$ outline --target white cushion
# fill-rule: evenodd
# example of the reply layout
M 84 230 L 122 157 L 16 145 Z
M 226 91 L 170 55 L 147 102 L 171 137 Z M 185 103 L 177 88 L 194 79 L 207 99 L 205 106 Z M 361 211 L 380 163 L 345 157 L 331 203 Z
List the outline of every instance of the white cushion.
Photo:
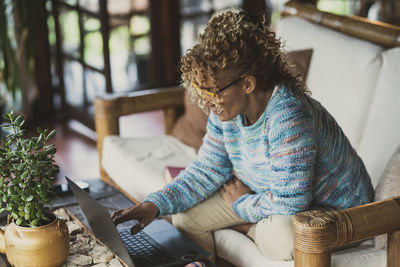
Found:
M 296 17 L 288 17 L 280 20 L 277 25 L 277 34 L 286 44 L 288 50 L 313 48 L 313 54 L 310 65 L 307 82 L 313 97 L 319 101 L 335 118 L 354 147 L 358 149 L 365 128 L 368 110 L 374 94 L 377 79 L 381 65 L 381 59 L 380 55 L 383 49 L 379 46 L 317 25 Z
M 222 229 L 214 232 L 216 247 L 217 255 L 222 258 L 234 263 L 237 267 L 257 267 L 261 266 L 266 267 L 293 267 L 295 262 L 291 261 L 273 261 L 268 259 L 263 256 L 253 241 L 245 235 L 233 230 L 227 229 Z
M 364 242 L 359 246 L 354 248 L 338 251 L 332 253 L 331 267 L 386 267 L 387 255 L 386 250 L 376 249 L 374 245 L 373 240 L 369 240 Z
M 294 261 L 273 261 L 263 257 L 261 253 L 253 242 L 247 237 L 239 232 L 228 229 L 222 229 L 224 230 L 219 230 L 214 233 L 218 256 L 235 263 L 236 266 L 251 267 L 257 267 L 261 266 L 266 267 L 294 267 Z M 331 267 L 386 267 L 386 250 L 376 249 L 373 244 L 372 239 L 364 242 L 359 246 L 354 248 L 333 252 L 331 262 Z
M 380 179 L 376 188 L 375 195 L 375 201 L 383 200 L 388 198 L 400 196 L 400 145 L 398 147 L 386 166 L 386 167 Z M 387 234 L 385 234 L 375 237 L 375 248 L 387 248 Z
M 378 80 L 376 92 L 369 114 L 364 136 L 360 146 L 359 153 L 364 162 L 373 182 L 373 185 L 376 186 L 388 161 L 393 154 L 396 148 L 400 143 L 400 48 L 395 48 L 387 50 L 383 54 L 383 66 Z
M 119 136 L 132 138 L 133 137 L 141 137 L 158 136 L 165 135 L 165 126 L 164 114 L 163 110 L 156 110 L 152 111 L 138 113 L 135 113 L 119 117 Z
M 400 145 L 399 145 L 392 156 L 387 165 L 380 179 L 376 188 L 375 197 L 375 201 L 378 201 L 394 197 L 400 196 Z
M 108 136 L 104 139 L 103 148 L 102 166 L 113 181 L 138 200 L 142 200 L 148 193 L 156 191 L 162 188 L 164 184 L 163 177 L 164 170 L 166 166 L 188 166 L 196 157 L 196 150 L 182 143 L 173 136 L 164 136 L 133 138 L 123 138 L 116 136 Z

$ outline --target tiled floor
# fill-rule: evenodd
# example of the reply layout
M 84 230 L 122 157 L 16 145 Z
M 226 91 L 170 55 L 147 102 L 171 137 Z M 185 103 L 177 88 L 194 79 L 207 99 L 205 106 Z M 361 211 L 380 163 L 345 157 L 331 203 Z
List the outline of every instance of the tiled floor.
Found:
M 78 122 L 76 121 L 68 121 L 67 123 L 57 124 L 53 127 L 57 130 L 56 136 L 48 142 L 54 143 L 57 150 L 55 156 L 55 160 L 60 168 L 60 172 L 55 183 L 60 183 L 65 182 L 64 175 L 74 180 L 81 180 L 95 178 L 99 178 L 99 160 L 96 146 L 95 133 Z

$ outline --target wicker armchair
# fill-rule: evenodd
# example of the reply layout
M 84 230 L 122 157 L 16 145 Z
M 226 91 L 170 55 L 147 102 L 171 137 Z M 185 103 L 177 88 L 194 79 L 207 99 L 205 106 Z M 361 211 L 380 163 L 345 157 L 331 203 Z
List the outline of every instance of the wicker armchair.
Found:
M 382 234 L 388 233 L 387 267 L 400 267 L 400 197 L 390 199 L 340 211 L 325 211 L 315 210 L 307 211 L 297 214 L 294 219 L 295 244 L 295 267 L 329 267 L 331 262 L 331 251 L 335 249 L 353 242 Z M 144 91 L 130 94 L 126 96 L 114 96 L 95 100 L 96 118 L 96 129 L 98 140 L 97 145 L 101 159 L 102 141 L 106 135 L 119 135 L 119 124 L 118 120 L 120 116 L 157 109 L 164 109 L 166 133 L 170 133 L 178 111 L 183 107 L 183 97 L 184 89 L 179 87 L 172 87 Z M 114 185 L 129 198 L 133 201 L 138 202 L 110 179 L 105 171 L 101 167 L 101 178 L 105 181 Z
M 325 211 L 315 210 L 303 212 L 296 215 L 294 221 L 295 241 L 295 267 L 329 267 L 331 262 L 330 251 L 353 242 L 378 235 L 388 233 L 387 267 L 400 267 L 400 197 L 379 202 L 339 211 Z M 116 96 L 96 100 L 95 104 L 96 112 L 96 130 L 98 137 L 98 149 L 101 158 L 103 138 L 108 135 L 119 135 L 119 129 L 118 118 L 124 115 L 158 109 L 163 109 L 165 116 L 165 128 L 168 134 L 171 130 L 178 111 L 183 107 L 183 95 L 184 89 L 179 87 L 171 87 L 169 88 L 149 90 L 131 94 L 123 97 Z M 112 182 L 105 171 L 101 168 L 101 175 L 102 179 L 112 184 L 124 192 L 122 188 Z M 137 202 L 133 197 L 125 193 L 132 201 Z
M 297 214 L 294 218 L 294 226 L 295 238 L 294 242 L 295 250 L 295 267 L 329 267 L 331 263 L 331 251 L 354 242 L 382 234 L 388 233 L 387 263 L 387 267 L 400 267 L 400 196 L 382 201 L 343 210 L 329 211 L 310 210 Z
M 382 201 L 340 211 L 327 211 L 313 210 L 300 213 L 294 217 L 295 247 L 295 267 L 329 267 L 331 263 L 331 251 L 354 242 L 382 234 L 388 233 L 387 266 L 391 267 L 400 266 L 400 196 Z M 282 15 L 295 15 L 332 29 L 340 31 L 353 36 L 379 44 L 385 47 L 393 47 L 400 46 L 400 28 L 380 23 L 372 23 L 365 19 L 354 17 L 345 17 L 318 11 L 311 7 L 301 5 L 295 2 L 288 2 Z
M 334 211 L 311 210 L 297 214 L 294 219 L 295 245 L 295 267 L 329 267 L 331 263 L 331 251 L 354 242 L 382 234 L 388 233 L 387 267 L 400 267 L 400 196 L 386 200 L 344 210 Z M 169 87 L 130 93 L 126 95 L 110 95 L 95 99 L 95 116 L 96 130 L 98 139 L 97 144 L 101 161 L 102 156 L 103 140 L 106 135 L 119 135 L 119 117 L 127 114 L 163 109 L 165 116 L 165 130 L 169 135 L 179 113 L 183 108 L 184 89 L 180 87 Z M 400 30 L 387 25 L 370 23 L 364 20 L 338 16 L 317 11 L 312 8 L 293 3 L 288 3 L 283 14 L 290 15 L 296 15 L 342 32 L 377 43 L 385 47 L 394 47 L 400 45 Z M 113 185 L 112 181 L 101 167 L 101 178 Z M 131 200 L 136 201 L 133 196 L 128 195 L 121 187 L 113 184 L 128 196 Z

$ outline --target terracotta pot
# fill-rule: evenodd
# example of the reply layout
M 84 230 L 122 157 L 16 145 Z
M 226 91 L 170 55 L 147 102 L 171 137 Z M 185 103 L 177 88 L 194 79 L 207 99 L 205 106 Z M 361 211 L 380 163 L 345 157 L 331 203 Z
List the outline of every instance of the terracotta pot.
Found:
M 69 253 L 69 234 L 68 229 L 64 221 L 57 218 L 55 218 L 52 222 L 46 225 L 38 227 L 21 227 L 11 222 L 6 228 L 5 232 L 0 230 L 0 253 L 6 253 L 8 261 L 15 267 L 51 267 L 60 266 L 67 260 Z

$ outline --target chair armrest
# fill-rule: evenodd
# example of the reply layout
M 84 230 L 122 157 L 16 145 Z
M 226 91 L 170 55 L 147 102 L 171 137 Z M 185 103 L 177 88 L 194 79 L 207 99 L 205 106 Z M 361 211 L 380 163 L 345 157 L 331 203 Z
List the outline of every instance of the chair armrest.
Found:
M 100 170 L 102 178 L 107 181 L 109 180 L 101 166 L 103 142 L 104 137 L 111 135 L 119 135 L 119 117 L 130 114 L 162 109 L 164 112 L 166 134 L 170 134 L 178 114 L 178 110 L 183 108 L 185 88 L 179 87 L 167 87 L 133 92 L 125 94 L 108 94 L 98 97 L 94 100 L 95 114 L 95 128 L 97 136 L 97 148 L 99 156 L 101 170 Z
M 318 210 L 309 210 L 295 215 L 293 224 L 294 228 L 295 264 L 296 267 L 303 266 L 311 267 L 322 266 L 326 267 L 330 266 L 330 251 L 356 241 L 387 233 L 393 233 L 400 230 L 400 197 L 396 197 L 364 205 L 343 210 L 332 210 L 328 211 Z M 400 241 L 394 241 L 394 246 Z M 390 245 L 387 252 L 390 253 Z M 388 257 L 388 267 L 390 261 Z
M 102 140 L 102 137 L 113 134 L 119 134 L 119 126 L 118 121 L 121 116 L 130 114 L 162 109 L 165 111 L 171 109 L 177 109 L 183 107 L 184 88 L 180 87 L 170 87 L 164 88 L 152 89 L 128 93 L 129 94 L 107 94 L 96 98 L 94 102 L 95 110 L 95 122 L 96 132 L 98 136 L 98 140 Z M 173 122 L 166 121 L 166 124 Z M 173 125 L 166 125 L 167 128 Z

